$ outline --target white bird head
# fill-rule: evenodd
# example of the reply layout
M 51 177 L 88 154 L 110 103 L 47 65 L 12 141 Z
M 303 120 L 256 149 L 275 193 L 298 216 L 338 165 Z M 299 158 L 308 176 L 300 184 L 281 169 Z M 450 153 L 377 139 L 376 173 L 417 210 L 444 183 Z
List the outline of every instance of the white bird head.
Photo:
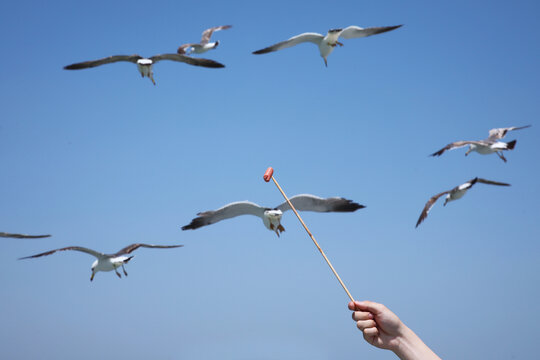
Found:
M 280 221 L 283 214 L 281 210 L 275 209 L 268 209 L 270 210 L 265 210 L 264 215 L 263 222 L 266 227 L 270 230 L 274 231 L 277 235 L 279 238 L 281 232 L 285 231 L 284 227 L 281 225 Z

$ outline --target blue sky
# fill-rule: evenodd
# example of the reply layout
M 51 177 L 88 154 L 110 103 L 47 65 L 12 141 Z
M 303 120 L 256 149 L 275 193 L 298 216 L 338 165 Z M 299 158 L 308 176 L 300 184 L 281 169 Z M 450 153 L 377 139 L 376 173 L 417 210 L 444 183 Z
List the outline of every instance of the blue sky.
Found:
M 0 9 L 3 72 L 0 87 L 0 192 L 0 232 L 51 233 L 52 238 L 35 240 L 2 239 L 0 246 L 1 308 L 0 357 L 8 359 L 93 359 L 102 352 L 104 358 L 159 359 L 391 359 L 393 354 L 367 346 L 349 315 L 346 295 L 292 213 L 283 215 L 286 231 L 279 239 L 253 217 L 237 218 L 193 231 L 180 231 L 199 211 L 215 209 L 232 201 L 249 200 L 269 207 L 283 202 L 276 187 L 261 180 L 269 165 L 287 194 L 310 193 L 321 196 L 343 196 L 368 206 L 352 214 L 303 213 L 304 219 L 356 299 L 379 301 L 391 308 L 443 358 L 529 359 L 536 351 L 540 272 L 539 149 L 533 144 L 540 128 L 538 101 L 540 94 L 538 5 L 535 1 L 373 2 L 346 1 L 332 7 L 322 2 L 161 2 L 145 3 L 96 1 L 91 3 L 2 2 Z M 175 51 L 181 43 L 197 41 L 205 28 L 231 23 L 234 28 L 214 34 L 221 45 L 203 56 L 226 64 L 226 69 L 206 69 L 165 61 L 154 66 L 155 85 L 140 76 L 133 64 L 116 64 L 80 71 L 64 71 L 64 65 L 119 54 L 151 55 Z M 401 29 L 368 38 L 348 40 L 328 58 L 328 69 L 311 43 L 257 57 L 251 52 L 303 32 L 321 32 L 350 25 L 375 26 L 405 24 Z M 135 242 L 186 245 L 174 250 L 139 249 L 126 268 L 130 275 L 120 280 L 112 273 L 99 273 L 89 282 L 92 257 L 74 251 L 22 262 L 16 258 L 75 244 L 110 253 Z M 486 138 L 489 128 L 528 125 L 533 127 L 507 135 L 518 142 L 505 164 L 494 155 L 464 154 L 464 149 L 451 151 L 436 159 L 427 156 L 452 141 Z M 414 226 L 427 198 L 477 176 L 513 184 L 508 189 L 477 184 L 465 197 L 444 207 L 438 202 L 418 230 Z

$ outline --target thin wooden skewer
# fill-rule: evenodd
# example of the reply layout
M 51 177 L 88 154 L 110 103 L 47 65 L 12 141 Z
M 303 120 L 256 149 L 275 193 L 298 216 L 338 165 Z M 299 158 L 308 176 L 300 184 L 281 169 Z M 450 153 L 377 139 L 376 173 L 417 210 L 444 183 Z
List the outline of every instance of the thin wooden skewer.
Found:
M 351 294 L 342 280 L 323 251 L 310 231 L 289 199 L 284 192 L 276 180 L 273 176 L 273 168 L 269 167 L 264 174 L 263 178 L 267 183 L 271 178 L 275 184 L 303 226 L 306 231 L 321 254 L 331 269 L 337 279 L 347 294 L 351 301 L 355 301 Z

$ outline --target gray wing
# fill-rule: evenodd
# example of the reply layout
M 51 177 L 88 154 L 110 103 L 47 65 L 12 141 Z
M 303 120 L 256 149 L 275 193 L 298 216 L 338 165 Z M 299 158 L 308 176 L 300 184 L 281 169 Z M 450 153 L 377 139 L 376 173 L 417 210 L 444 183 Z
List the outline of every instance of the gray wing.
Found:
M 212 37 L 213 32 L 217 31 L 224 30 L 228 29 L 232 27 L 232 25 L 226 25 L 222 26 L 218 26 L 210 28 L 206 30 L 202 33 L 202 36 L 200 44 L 202 45 L 206 44 L 210 41 L 211 35 Z
M 114 55 L 116 56 L 111 56 L 104 58 L 96 60 L 82 62 L 69 65 L 65 66 L 64 69 L 69 70 L 76 70 L 81 69 L 90 68 L 106 64 L 113 63 L 121 61 L 125 61 L 133 63 L 137 63 L 137 60 L 141 59 L 142 57 L 138 55 Z
M 363 28 L 356 26 L 350 26 L 343 29 L 339 35 L 339 37 L 346 39 L 357 38 L 365 37 L 390 31 L 398 28 L 403 25 L 398 25 L 396 26 L 373 27 L 367 28 Z
M 429 156 L 441 156 L 445 151 L 463 147 L 468 145 L 471 144 L 480 144 L 478 145 L 485 144 L 481 141 L 456 141 L 458 142 L 454 142 L 447 145 L 443 148 L 432 154 Z
M 308 194 L 302 194 L 293 196 L 289 199 L 290 201 L 297 211 L 331 212 L 353 212 L 366 206 L 364 206 L 344 198 L 339 197 L 323 198 Z M 291 209 L 287 201 L 275 208 L 284 212 Z
M 526 128 L 531 127 L 531 125 L 527 125 L 525 126 L 518 127 L 498 128 L 492 129 L 489 131 L 489 135 L 488 139 L 491 140 L 498 140 L 504 138 L 508 131 L 518 130 Z
M 285 41 L 280 42 L 260 50 L 254 51 L 253 54 L 263 54 L 283 49 L 287 48 L 306 42 L 311 42 L 318 45 L 324 37 L 323 35 L 316 33 L 304 33 L 293 37 Z
M 37 238 L 44 238 L 52 236 L 50 235 L 34 235 L 18 234 L 12 233 L 0 232 L 0 237 L 9 238 L 21 238 L 19 239 L 26 238 L 30 239 Z
M 510 184 L 506 183 L 498 182 L 485 179 L 479 178 L 477 178 L 477 182 L 485 184 L 495 185 L 504 186 L 511 186 Z
M 155 63 L 162 60 L 168 60 L 186 63 L 192 65 L 205 67 L 216 68 L 222 68 L 226 66 L 218 62 L 212 60 L 200 58 L 195 58 L 188 56 L 183 55 L 176 53 L 177 54 L 170 53 L 172 54 L 164 54 L 156 55 L 149 58 Z
M 149 248 L 158 248 L 163 249 L 174 248 L 183 247 L 183 245 L 155 245 L 140 243 L 136 243 L 127 246 L 116 253 L 115 256 L 119 256 L 124 254 L 128 254 L 132 252 L 140 247 Z
M 264 212 L 266 209 L 254 203 L 247 201 L 242 201 L 240 202 L 236 202 L 226 205 L 221 208 L 214 211 L 209 211 L 198 213 L 198 217 L 193 219 L 190 224 L 183 226 L 181 230 L 195 229 L 227 219 L 243 215 L 254 215 L 264 219 Z
M 91 255 L 99 259 L 105 257 L 106 255 L 102 253 L 84 247 L 74 246 L 69 246 L 71 247 L 66 247 L 52 250 L 34 255 L 25 257 L 19 258 L 19 260 L 23 259 L 36 258 L 38 257 L 50 255 L 56 252 L 60 251 L 73 250 L 83 252 Z
M 433 206 L 436 201 L 443 195 L 448 194 L 451 190 L 447 191 L 445 191 L 433 196 L 428 200 L 423 209 L 417 222 L 415 227 L 417 228 L 427 217 L 429 212 Z

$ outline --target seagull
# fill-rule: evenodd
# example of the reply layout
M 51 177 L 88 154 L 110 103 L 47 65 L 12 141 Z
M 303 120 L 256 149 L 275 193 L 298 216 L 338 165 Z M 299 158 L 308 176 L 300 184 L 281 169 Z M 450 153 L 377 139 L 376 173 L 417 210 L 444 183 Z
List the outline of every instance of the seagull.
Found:
M 106 64 L 118 62 L 122 61 L 129 62 L 136 64 L 139 71 L 142 77 L 147 77 L 152 81 L 154 85 L 156 84 L 153 77 L 153 65 L 159 61 L 164 60 L 168 60 L 187 63 L 188 64 L 198 66 L 214 68 L 223 68 L 224 65 L 213 60 L 198 58 L 193 58 L 188 56 L 177 54 L 166 54 L 156 55 L 149 58 L 145 58 L 136 54 L 134 55 L 120 55 L 110 56 L 105 58 L 77 63 L 65 66 L 64 69 L 69 70 L 76 70 L 90 68 Z
M 508 131 L 518 130 L 530 127 L 532 125 L 525 125 L 527 126 L 502 128 L 494 128 L 489 131 L 489 136 L 487 139 L 475 141 L 459 141 L 451 143 L 429 156 L 441 156 L 445 151 L 463 147 L 469 145 L 469 148 L 465 154 L 466 157 L 471 151 L 475 151 L 481 154 L 489 154 L 496 153 L 505 163 L 507 160 L 501 152 L 505 150 L 513 150 L 517 141 L 513 140 L 507 143 L 499 140 L 505 137 Z
M 19 260 L 39 257 L 53 254 L 58 251 L 74 250 L 89 254 L 97 258 L 93 263 L 91 268 L 92 274 L 90 280 L 91 282 L 98 271 L 110 271 L 114 270 L 117 276 L 121 279 L 121 275 L 116 269 L 121 266 L 125 276 L 128 275 L 124 267 L 134 256 L 126 256 L 140 247 L 151 248 L 175 248 L 184 246 L 182 245 L 152 245 L 140 243 L 136 243 L 128 246 L 113 254 L 105 254 L 88 248 L 76 246 L 71 246 L 53 250 L 30 256 L 19 258 Z
M 214 211 L 209 211 L 198 213 L 198 217 L 193 219 L 190 224 L 183 226 L 182 230 L 195 229 L 227 219 L 242 215 L 254 215 L 261 218 L 266 228 L 276 233 L 279 238 L 281 232 L 286 231 L 280 222 L 283 212 L 291 209 L 287 201 L 274 208 L 266 208 L 248 201 L 232 202 Z M 339 197 L 334 197 L 325 199 L 309 194 L 301 194 L 289 198 L 296 210 L 301 211 L 330 212 L 352 212 L 365 207 L 350 200 Z
M 202 37 L 200 43 L 192 43 L 184 44 L 179 47 L 177 51 L 178 54 L 187 55 L 192 54 L 190 53 L 201 54 L 207 52 L 208 50 L 215 49 L 219 45 L 219 41 L 209 42 L 213 32 L 228 29 L 232 27 L 232 25 L 224 25 L 222 26 L 218 26 L 207 29 L 202 33 Z
M 396 26 L 373 27 L 367 28 L 363 28 L 356 26 L 350 26 L 343 29 L 333 29 L 329 30 L 326 36 L 318 33 L 304 33 L 260 50 L 254 51 L 253 54 L 263 54 L 287 48 L 306 42 L 310 42 L 316 44 L 319 48 L 320 55 L 322 56 L 327 67 L 327 58 L 337 45 L 342 46 L 344 45 L 338 41 L 339 37 L 346 39 L 365 37 L 393 30 L 402 26 L 401 24 Z
M 416 224 L 416 228 L 426 219 L 430 210 L 436 201 L 443 195 L 447 195 L 444 202 L 443 206 L 445 206 L 449 201 L 453 201 L 459 199 L 464 196 L 467 191 L 476 183 L 481 183 L 493 185 L 506 186 L 511 186 L 507 183 L 497 182 L 476 177 L 450 190 L 442 192 L 430 198 L 427 202 Z
M 19 239 L 26 238 L 30 239 L 37 238 L 44 238 L 52 236 L 50 235 L 34 235 L 18 234 L 2 232 L 0 232 L 0 237 L 9 238 L 21 238 Z

